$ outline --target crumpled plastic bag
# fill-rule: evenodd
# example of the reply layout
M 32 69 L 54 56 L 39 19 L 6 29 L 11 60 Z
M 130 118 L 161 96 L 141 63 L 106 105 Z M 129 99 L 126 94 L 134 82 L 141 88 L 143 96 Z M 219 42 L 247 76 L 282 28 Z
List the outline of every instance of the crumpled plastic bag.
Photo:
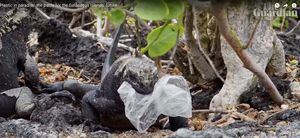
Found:
M 146 132 L 147 129 L 156 122 L 158 116 L 162 114 L 168 116 L 175 117 L 179 116 L 183 117 L 188 118 L 192 117 L 192 111 L 191 96 L 189 90 L 188 85 L 185 79 L 181 76 L 174 76 L 166 75 L 157 81 L 155 85 L 152 93 L 148 95 L 143 95 L 136 92 L 128 82 L 124 81 L 120 87 L 119 86 L 118 92 L 125 106 L 125 115 L 139 132 L 142 133 Z

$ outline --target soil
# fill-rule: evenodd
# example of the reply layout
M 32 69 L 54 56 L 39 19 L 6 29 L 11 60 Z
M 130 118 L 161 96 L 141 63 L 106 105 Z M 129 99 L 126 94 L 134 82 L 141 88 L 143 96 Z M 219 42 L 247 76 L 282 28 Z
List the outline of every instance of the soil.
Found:
M 241 95 L 240 100 L 241 103 L 247 103 L 252 107 L 259 110 L 265 110 L 263 111 L 270 110 L 270 105 L 275 104 L 272 100 L 268 93 L 262 85 L 263 84 L 259 84 L 259 85 L 250 91 L 246 92 L 245 93 Z M 286 80 L 281 79 L 283 78 L 276 77 L 272 77 L 271 79 L 273 83 L 274 83 L 281 95 L 283 95 L 283 97 L 287 99 L 291 99 L 292 97 L 292 95 L 290 91 L 289 90 L 290 81 Z
M 300 58 L 300 39 L 297 39 L 295 34 L 290 36 L 285 36 L 287 35 L 278 34 L 280 35 L 277 35 L 283 44 L 284 45 L 285 53 L 286 55 L 290 55 L 298 57 L 299 60 Z
M 95 38 L 91 37 L 82 37 L 80 36 L 76 37 L 72 36 L 71 32 L 68 28 L 66 24 L 61 23 L 56 20 L 50 20 L 52 21 L 47 21 L 41 24 L 39 36 L 38 40 L 40 44 L 37 46 L 39 55 L 38 60 L 39 63 L 58 64 L 63 64 L 74 68 L 82 72 L 82 75 L 88 78 L 94 77 L 96 80 L 100 80 L 101 72 L 105 58 L 107 54 L 107 50 L 100 47 Z M 120 56 L 129 53 L 122 49 L 118 49 L 116 58 Z M 108 50 L 108 46 L 106 46 Z

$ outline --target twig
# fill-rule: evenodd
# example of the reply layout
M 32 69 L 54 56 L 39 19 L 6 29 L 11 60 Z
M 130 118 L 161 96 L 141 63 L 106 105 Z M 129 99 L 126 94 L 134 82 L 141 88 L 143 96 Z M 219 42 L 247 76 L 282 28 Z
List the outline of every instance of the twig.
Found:
M 198 94 L 199 93 L 203 92 L 202 88 L 201 90 L 195 91 L 197 92 L 193 92 L 192 91 L 191 96 L 194 96 Z
M 135 20 L 138 20 L 138 23 L 139 21 L 142 26 L 146 27 L 147 30 L 152 30 L 152 28 L 143 20 L 141 18 L 137 16 L 133 13 L 127 10 L 125 10 L 125 13 L 129 16 L 137 19 Z
M 97 16 L 96 18 L 97 24 L 96 28 L 97 30 L 96 34 L 100 37 L 104 36 L 103 35 L 102 30 L 102 19 Z
M 190 56 L 188 54 L 187 58 L 188 56 L 188 61 L 189 65 L 190 73 L 192 76 L 195 72 L 193 66 L 193 64 Z
M 102 36 L 106 36 L 105 35 L 109 30 L 110 24 L 109 20 L 107 16 L 105 16 L 104 19 L 104 25 L 103 26 L 101 34 L 102 32 Z
M 177 50 L 178 44 L 177 46 L 177 42 L 176 44 L 172 51 L 169 62 L 168 63 L 167 68 L 171 68 L 170 67 L 173 63 L 174 65 L 173 60 Z
M 214 37 L 212 41 L 210 52 L 210 54 L 214 54 L 215 52 L 216 46 L 215 48 L 216 41 L 215 43 L 218 31 L 218 28 L 216 24 L 214 32 Z
M 247 114 L 254 111 L 254 108 L 251 108 L 247 110 L 242 112 L 243 114 Z
M 131 42 L 133 40 L 129 38 L 127 39 L 120 39 L 119 43 L 120 42 L 121 43 Z
M 40 9 L 38 7 L 34 6 L 34 7 L 42 16 L 48 20 L 49 20 L 52 18 L 49 16 Z M 30 1 L 26 0 L 25 0 L 28 4 L 32 4 Z
M 98 20 L 93 20 L 95 21 L 92 21 L 88 23 L 86 23 L 84 24 L 79 27 L 75 27 L 74 29 L 81 29 L 88 26 L 94 25 L 97 21 Z M 71 28 L 71 27 L 70 26 L 70 28 Z
M 278 104 L 280 104 L 283 102 L 283 98 L 278 91 L 276 87 L 273 83 L 269 77 L 265 72 L 251 57 L 248 52 L 244 49 L 242 44 L 235 32 L 230 28 L 227 17 L 226 4 L 219 2 L 215 0 L 213 0 L 212 7 L 215 10 L 212 10 L 213 15 L 216 17 L 217 22 L 220 32 L 223 36 L 227 42 L 233 49 L 244 65 L 244 67 L 252 72 L 256 75 L 257 75 L 260 80 L 273 100 Z
M 85 11 L 80 12 L 82 13 L 81 20 L 81 28 L 83 28 L 83 26 L 85 23 L 84 18 L 85 20 Z
M 264 118 L 261 122 L 261 124 L 267 123 L 266 122 L 267 120 L 274 116 L 284 112 L 287 110 L 291 110 L 289 109 L 284 109 L 286 110 L 281 110 L 277 112 L 271 114 Z
M 105 44 L 106 45 L 110 45 L 108 46 L 112 45 L 112 43 L 113 39 L 109 37 L 100 37 L 102 38 L 98 39 L 99 42 Z M 121 43 L 118 43 L 118 47 L 128 51 L 132 52 L 135 50 L 133 48 Z
M 127 27 L 125 27 L 125 32 L 126 32 L 126 34 L 129 36 L 130 39 L 133 39 L 134 35 L 130 35 L 130 32 L 133 34 L 134 34 L 133 28 L 128 23 L 127 20 L 124 21 L 125 22 L 125 26 L 127 25 Z M 127 29 L 127 28 L 129 28 Z M 129 29 L 129 30 L 128 29 Z
M 76 20 L 77 22 L 80 17 L 81 19 L 81 15 L 77 15 L 77 13 L 74 13 L 72 17 L 72 19 L 70 23 L 69 24 L 69 28 L 72 28 L 73 26 L 76 22 Z
M 44 0 L 40 0 L 43 4 L 47 4 L 47 7 L 49 7 L 60 10 L 67 12 L 76 13 L 77 12 L 81 12 L 86 10 L 89 9 L 89 6 L 76 9 L 73 9 L 59 6 L 48 2 Z
M 300 25 L 300 20 L 299 20 L 296 25 L 296 26 L 293 27 L 290 31 L 285 34 L 286 35 L 290 35 L 293 31 L 294 33 L 294 30 L 298 28 Z
M 200 39 L 200 35 L 199 31 L 198 26 L 195 26 L 197 38 L 197 41 L 199 49 L 204 56 L 206 60 L 207 60 L 214 72 L 217 77 L 224 83 L 224 78 L 222 78 L 222 77 L 217 70 L 218 69 L 216 69 L 214 64 L 210 58 L 202 48 L 201 45 Z M 195 7 L 193 7 L 194 12 L 195 11 Z
M 98 42 L 101 42 L 99 43 L 101 47 L 102 43 L 109 46 L 113 44 L 112 43 L 113 39 L 109 37 L 99 37 L 96 35 L 88 31 L 84 30 L 79 27 L 77 27 L 72 29 L 71 30 L 71 31 L 74 35 L 82 37 L 91 37 L 96 39 L 97 38 Z M 128 51 L 133 52 L 134 50 L 133 48 L 121 43 L 118 43 L 118 47 Z
M 94 80 L 99 71 L 98 68 L 96 71 L 88 82 L 89 83 Z
M 283 18 L 280 28 L 280 31 L 283 32 L 283 29 L 285 22 L 286 17 L 284 13 Z M 286 8 L 284 8 L 284 11 L 286 11 Z
M 140 48 L 142 47 L 141 38 L 141 34 L 140 36 L 141 31 L 140 26 L 140 21 L 138 20 L 138 16 L 135 16 L 136 21 L 135 22 L 136 27 L 136 31 L 135 35 L 136 33 L 137 43 L 137 47 Z
M 260 17 L 255 26 L 249 39 L 245 47 L 243 48 L 248 48 L 251 44 L 255 34 L 258 26 L 262 18 Z
M 83 24 L 81 27 L 82 28 L 93 25 L 98 21 L 95 20 L 93 21 L 92 21 L 88 23 Z
M 162 72 L 162 65 L 160 61 L 160 59 L 161 58 L 157 57 L 153 60 L 155 60 L 155 62 L 158 72 Z
M 178 45 L 179 39 L 179 33 L 180 33 L 178 29 L 176 40 L 176 43 L 173 49 L 170 57 L 170 61 L 173 61 L 173 59 L 176 53 Z M 169 62 L 167 67 L 170 68 L 171 62 Z
M 125 35 L 120 36 L 120 39 L 129 38 L 130 39 L 135 35 L 130 35 L 128 31 Z
M 192 113 L 220 113 L 225 114 L 230 113 L 233 111 L 227 110 L 222 110 L 208 109 L 202 109 L 198 110 L 193 110 Z
M 171 60 L 160 60 L 161 63 L 165 65 L 168 64 L 173 64 L 174 66 L 174 62 Z
M 82 74 L 84 71 L 82 68 L 79 73 L 78 77 L 79 79 L 82 75 Z
M 245 121 L 249 121 L 256 122 L 255 120 L 249 117 L 244 114 L 240 113 L 236 111 L 231 112 L 232 115 L 238 116 L 241 120 Z

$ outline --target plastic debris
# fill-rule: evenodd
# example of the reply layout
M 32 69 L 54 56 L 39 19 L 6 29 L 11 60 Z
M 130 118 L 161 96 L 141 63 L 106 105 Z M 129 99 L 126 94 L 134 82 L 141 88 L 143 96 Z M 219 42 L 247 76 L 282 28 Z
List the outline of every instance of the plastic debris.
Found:
M 155 85 L 152 93 L 148 95 L 143 95 L 136 92 L 128 82 L 124 81 L 120 87 L 119 86 L 118 92 L 125 106 L 125 115 L 140 133 L 144 133 L 149 127 L 155 123 L 158 117 L 162 114 L 167 116 L 176 117 L 178 116 L 188 118 L 192 117 L 192 111 L 191 96 L 189 90 L 188 85 L 185 79 L 181 76 L 174 76 L 166 75 L 157 81 Z

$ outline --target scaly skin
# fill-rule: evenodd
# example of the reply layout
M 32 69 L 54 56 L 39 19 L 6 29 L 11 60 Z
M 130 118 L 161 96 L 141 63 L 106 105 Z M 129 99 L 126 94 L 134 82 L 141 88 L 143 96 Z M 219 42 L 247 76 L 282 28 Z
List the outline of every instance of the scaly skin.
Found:
M 153 90 L 154 85 L 158 78 L 158 73 L 157 69 L 154 64 L 151 60 L 145 57 L 122 57 L 115 62 L 112 66 L 110 70 L 104 79 L 101 85 L 99 90 L 95 90 L 90 92 L 83 97 L 82 104 L 82 112 L 84 117 L 89 121 L 95 123 L 99 123 L 103 126 L 109 127 L 111 129 L 125 130 L 134 128 L 125 115 L 125 106 L 118 93 L 117 90 L 124 81 L 128 81 L 136 91 L 141 94 L 150 94 Z M 187 127 L 187 119 L 180 117 L 170 117 L 170 126 L 171 130 L 177 130 L 178 128 Z

